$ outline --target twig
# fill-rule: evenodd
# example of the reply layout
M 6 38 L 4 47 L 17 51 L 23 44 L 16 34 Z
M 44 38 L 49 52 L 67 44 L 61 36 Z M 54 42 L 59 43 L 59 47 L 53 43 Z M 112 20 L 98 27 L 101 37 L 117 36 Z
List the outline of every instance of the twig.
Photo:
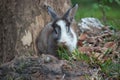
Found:
M 61 79 L 62 80 L 64 80 L 65 76 L 65 74 L 64 74 Z

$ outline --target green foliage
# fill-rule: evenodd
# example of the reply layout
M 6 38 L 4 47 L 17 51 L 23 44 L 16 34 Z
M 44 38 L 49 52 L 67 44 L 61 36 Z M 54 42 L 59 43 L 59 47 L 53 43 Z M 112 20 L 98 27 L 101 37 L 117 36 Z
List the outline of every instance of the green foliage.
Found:
M 108 4 L 113 2 L 113 0 L 98 0 L 97 3 L 96 2 L 93 6 L 93 8 L 98 9 L 101 11 L 104 24 L 106 24 L 107 16 L 106 14 L 108 10 L 112 9 L 111 8 Z
M 80 60 L 84 61 L 89 62 L 90 60 L 89 56 L 85 54 L 80 52 L 76 49 L 72 54 L 73 59 Z
M 109 77 L 107 78 L 115 77 L 116 78 L 120 78 L 119 73 L 120 75 L 120 64 L 119 63 L 115 63 L 111 61 L 113 60 L 109 59 L 108 60 L 101 64 L 100 65 L 101 69 L 104 74 L 107 74 L 105 75 Z
M 103 57 L 110 54 L 112 51 L 113 50 L 108 48 L 105 52 Z
M 77 61 L 81 60 L 84 61 L 89 62 L 90 59 L 87 55 L 80 52 L 76 49 L 73 53 L 69 53 L 67 50 L 62 47 L 59 47 L 58 53 L 59 57 L 59 58 L 70 61 L 73 60 L 79 60 Z
M 120 0 L 115 0 L 115 1 L 119 6 L 120 4 Z M 113 1 L 114 0 L 112 0 L 112 1 Z
M 97 9 L 101 9 L 101 8 L 105 11 L 107 11 L 111 9 L 110 6 L 104 5 L 105 4 L 94 3 L 93 6 L 93 8 Z
M 74 4 L 78 3 L 79 5 L 79 7 L 75 17 L 78 22 L 81 18 L 88 17 L 93 17 L 97 18 L 103 22 L 101 23 L 104 23 L 103 19 L 103 15 L 101 11 L 101 8 L 99 7 L 103 7 L 103 8 L 105 12 L 106 20 L 106 25 L 110 26 L 110 27 L 115 29 L 120 30 L 120 9 L 119 11 L 120 7 L 120 3 L 119 5 L 120 1 L 120 0 L 99 0 L 101 3 L 98 3 L 97 0 L 71 0 L 72 4 Z M 105 3 L 102 3 L 103 1 Z
M 58 52 L 58 54 L 61 59 L 70 60 L 70 55 L 69 57 L 68 51 L 61 46 L 60 46 L 57 52 Z
M 14 80 L 13 76 L 9 75 L 7 75 L 6 78 L 6 80 Z

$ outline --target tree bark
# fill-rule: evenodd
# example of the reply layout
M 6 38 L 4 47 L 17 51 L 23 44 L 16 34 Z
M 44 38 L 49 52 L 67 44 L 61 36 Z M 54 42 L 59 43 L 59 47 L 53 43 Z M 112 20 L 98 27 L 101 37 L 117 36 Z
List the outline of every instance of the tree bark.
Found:
M 11 60 L 16 56 L 27 55 L 27 56 L 36 55 L 35 45 L 35 41 L 38 34 L 44 26 L 46 24 L 50 21 L 50 18 L 47 12 L 46 7 L 48 5 L 49 5 L 54 8 L 57 13 L 61 15 L 67 10 L 70 6 L 71 5 L 70 0 L 0 0 L 0 63 L 7 62 Z

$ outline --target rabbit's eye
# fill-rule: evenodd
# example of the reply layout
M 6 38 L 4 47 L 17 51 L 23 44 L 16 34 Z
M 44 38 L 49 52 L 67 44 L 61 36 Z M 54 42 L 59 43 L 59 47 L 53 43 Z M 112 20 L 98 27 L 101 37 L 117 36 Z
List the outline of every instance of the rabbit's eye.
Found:
M 54 27 L 54 38 L 55 40 L 59 40 L 61 35 L 61 28 L 59 26 L 55 26 L 57 27 Z
M 58 25 L 54 24 L 52 26 L 55 33 L 58 34 L 58 27 L 57 29 Z
M 68 33 L 70 30 L 70 23 L 68 21 L 66 24 L 66 29 Z
M 59 25 L 55 25 L 54 30 L 56 34 L 59 34 L 61 30 Z
M 54 29 L 56 34 L 58 34 L 58 28 L 57 27 Z

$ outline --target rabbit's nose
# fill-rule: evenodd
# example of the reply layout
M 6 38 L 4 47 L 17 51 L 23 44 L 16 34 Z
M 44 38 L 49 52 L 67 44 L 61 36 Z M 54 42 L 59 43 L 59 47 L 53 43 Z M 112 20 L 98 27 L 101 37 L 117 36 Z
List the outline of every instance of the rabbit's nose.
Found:
M 64 41 L 65 42 L 60 42 L 63 44 L 67 43 Z

